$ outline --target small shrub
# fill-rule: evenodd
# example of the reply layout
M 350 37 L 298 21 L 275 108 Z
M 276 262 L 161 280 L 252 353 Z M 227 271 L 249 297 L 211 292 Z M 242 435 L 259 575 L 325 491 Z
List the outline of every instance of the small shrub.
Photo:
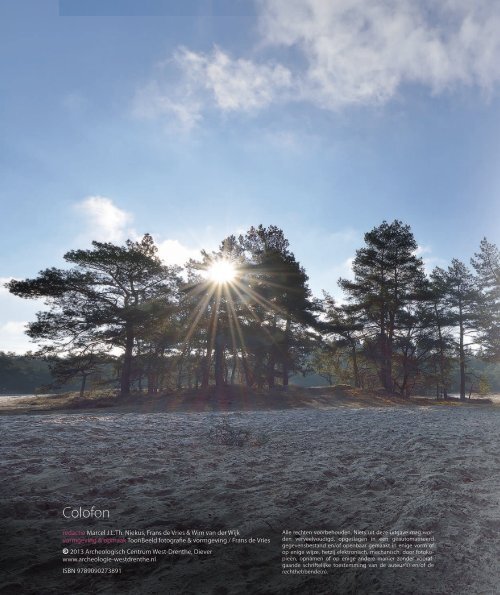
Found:
M 236 427 L 231 425 L 227 417 L 221 417 L 215 426 L 210 429 L 208 433 L 208 441 L 212 444 L 227 446 L 237 446 L 242 447 L 246 445 L 253 446 L 262 446 L 267 443 L 270 439 L 269 435 L 265 433 L 254 433 L 247 429 Z
M 226 417 L 223 417 L 214 427 L 210 429 L 208 435 L 209 441 L 213 444 L 228 446 L 243 446 L 250 441 L 250 431 L 232 426 Z
M 270 441 L 270 437 L 268 434 L 264 433 L 260 433 L 255 435 L 254 435 L 250 441 L 251 446 L 262 446 Z

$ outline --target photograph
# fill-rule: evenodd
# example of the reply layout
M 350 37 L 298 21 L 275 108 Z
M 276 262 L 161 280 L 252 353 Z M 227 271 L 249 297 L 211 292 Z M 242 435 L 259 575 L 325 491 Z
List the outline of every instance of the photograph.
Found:
M 0 595 L 500 595 L 500 4 L 491 0 L 0 0 Z

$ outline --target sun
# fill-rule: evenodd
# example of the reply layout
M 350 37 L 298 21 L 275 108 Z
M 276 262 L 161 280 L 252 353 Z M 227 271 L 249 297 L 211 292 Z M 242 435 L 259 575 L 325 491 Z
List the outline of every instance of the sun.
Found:
M 232 282 L 235 278 L 236 274 L 236 270 L 234 264 L 227 260 L 221 259 L 223 260 L 218 260 L 213 263 L 208 270 L 208 276 L 210 280 L 218 284 L 223 284 Z

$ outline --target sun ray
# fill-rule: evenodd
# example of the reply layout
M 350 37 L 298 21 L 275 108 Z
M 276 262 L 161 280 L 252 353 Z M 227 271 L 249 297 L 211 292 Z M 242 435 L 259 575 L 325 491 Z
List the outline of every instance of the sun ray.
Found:
M 243 293 L 245 293 L 261 306 L 265 308 L 268 308 L 279 314 L 280 313 L 285 313 L 284 309 L 264 298 L 257 292 L 250 287 L 242 284 L 239 280 L 235 279 L 232 285 L 239 287 Z
M 262 324 L 264 322 L 253 309 L 247 305 L 247 309 L 252 317 L 258 324 Z M 263 325 L 262 330 L 271 341 L 274 342 L 272 335 L 268 329 Z M 242 292 L 240 292 L 236 286 L 236 282 L 233 286 L 234 289 L 238 294 L 241 300 L 243 297 Z M 264 302 L 257 302 L 261 305 L 264 306 Z M 243 286 L 244 290 L 248 289 Z
M 188 320 L 188 331 L 184 340 L 184 344 L 187 344 L 197 327 L 198 323 L 205 312 L 212 297 L 215 292 L 216 288 L 214 287 L 210 287 L 207 292 L 202 301 L 198 305 Z
M 209 337 L 205 359 L 205 366 L 210 370 L 219 324 L 226 327 L 235 357 L 239 359 L 237 353 L 241 352 L 243 361 L 247 352 L 245 334 L 236 311 L 235 302 L 240 302 L 243 308 L 247 310 L 249 315 L 262 329 L 267 339 L 274 343 L 276 339 L 265 325 L 264 320 L 256 309 L 262 308 L 279 314 L 284 312 L 283 308 L 262 296 L 251 284 L 252 280 L 252 271 L 246 271 L 244 266 L 238 268 L 235 262 L 226 258 L 220 258 L 212 261 L 210 265 L 204 269 L 203 279 L 198 282 L 193 283 L 187 292 L 190 297 L 195 299 L 199 296 L 199 301 L 188 321 L 188 330 L 183 344 L 187 347 L 191 338 L 204 314 L 211 310 L 208 326 L 208 333 Z M 266 280 L 266 284 L 276 288 L 282 288 L 281 284 Z M 222 321 L 221 316 L 227 321 Z

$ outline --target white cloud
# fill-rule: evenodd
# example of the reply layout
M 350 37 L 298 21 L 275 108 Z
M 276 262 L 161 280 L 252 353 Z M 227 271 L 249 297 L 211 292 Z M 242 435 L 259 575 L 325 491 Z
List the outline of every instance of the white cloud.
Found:
M 178 128 L 188 132 L 201 121 L 204 110 L 214 107 L 224 112 L 256 112 L 271 104 L 292 88 L 292 76 L 290 70 L 283 65 L 272 62 L 260 63 L 240 58 L 233 58 L 227 53 L 216 47 L 209 53 L 199 53 L 180 47 L 175 53 L 172 60 L 166 62 L 167 66 L 174 64 L 181 76 L 175 85 L 156 78 L 137 91 L 132 112 L 137 116 L 144 118 L 152 118 L 160 116 L 172 117 L 176 120 Z
M 260 109 L 270 104 L 281 90 L 291 87 L 291 74 L 289 70 L 280 64 L 258 64 L 246 59 L 233 59 L 226 53 L 216 47 L 211 54 L 196 53 L 183 48 L 178 50 L 175 57 L 176 63 L 189 80 L 191 87 L 202 86 L 211 94 L 215 103 L 220 109 L 230 111 L 242 110 L 251 111 Z
M 125 239 L 140 240 L 141 236 L 129 227 L 133 220 L 133 216 L 116 206 L 111 199 L 100 196 L 95 196 L 87 198 L 76 205 L 77 212 L 84 214 L 88 228 L 77 241 L 92 240 L 109 241 L 115 243 L 122 243 Z M 24 300 L 10 293 L 4 285 L 15 277 L 0 277 L 0 351 L 12 351 L 18 353 L 23 353 L 37 348 L 25 334 L 26 320 L 35 320 L 37 311 L 46 309 L 43 300 Z M 187 246 L 175 239 L 163 239 L 157 234 L 153 234 L 159 256 L 168 264 L 184 265 L 191 258 L 200 258 L 200 250 Z M 205 247 L 209 248 L 217 244 L 208 237 L 200 240 L 206 242 Z M 193 244 L 198 245 L 201 237 L 192 235 Z
M 92 240 L 107 241 L 117 243 L 121 242 L 133 233 L 128 227 L 132 220 L 132 215 L 116 206 L 110 198 L 99 196 L 89 196 L 76 205 L 76 209 L 82 214 L 86 220 L 88 230 L 85 232 Z
M 434 94 L 459 85 L 475 85 L 489 91 L 500 79 L 500 4 L 489 0 L 448 0 L 438 3 L 428 0 L 417 2 L 410 0 L 339 0 L 328 2 L 321 0 L 260 0 L 260 29 L 264 43 L 271 47 L 298 48 L 307 63 L 301 75 L 301 97 L 328 109 L 334 109 L 353 104 L 382 103 L 393 97 L 400 86 L 406 83 L 415 83 L 428 86 Z
M 1 344 L 0 349 L 5 352 L 10 351 L 17 353 L 24 353 L 29 350 L 33 350 L 35 348 L 33 344 L 25 334 L 25 331 L 27 323 L 26 321 L 8 321 L 0 325 L 0 330 Z
M 10 321 L 5 323 L 0 327 L 2 332 L 10 334 L 24 333 L 27 323 L 26 321 Z
M 140 242 L 143 234 L 138 233 L 132 226 L 134 218 L 133 214 L 122 209 L 115 204 L 112 199 L 101 196 L 90 196 L 75 205 L 76 210 L 84 215 L 86 220 L 85 239 L 122 243 L 127 239 Z M 166 238 L 157 233 L 151 233 L 158 248 L 158 254 L 163 261 L 168 264 L 184 265 L 191 258 L 200 258 L 200 248 L 193 248 L 187 246 L 176 239 Z M 199 239 L 193 238 L 195 244 L 199 244 Z M 208 245 L 212 245 L 214 241 L 208 241 Z M 11 279 L 5 278 L 4 283 Z
M 33 350 L 37 348 L 25 334 L 26 320 L 36 320 L 36 312 L 46 308 L 42 299 L 22 299 L 10 293 L 3 285 L 16 277 L 0 277 L 0 351 L 12 351 L 18 353 L 23 353 L 29 350 Z
M 175 119 L 184 130 L 190 130 L 200 122 L 206 110 L 216 108 L 223 112 L 255 112 L 276 103 L 304 101 L 326 110 L 338 110 L 351 105 L 383 104 L 394 98 L 405 85 L 422 85 L 435 95 L 462 87 L 475 87 L 490 95 L 500 80 L 500 3 L 490 0 L 420 0 L 330 0 L 258 0 L 258 38 L 256 48 L 262 57 L 258 60 L 231 56 L 217 46 L 211 53 L 200 53 L 181 47 L 163 65 L 169 75 L 172 64 L 181 74 L 177 83 L 160 75 L 137 93 L 135 113 L 143 117 L 167 116 Z M 278 51 L 282 63 L 268 58 Z
M 432 248 L 430 246 L 426 246 L 418 245 L 416 250 L 414 252 L 415 256 L 420 257 L 425 254 L 429 254 L 432 252 Z
M 83 214 L 86 220 L 85 238 L 100 241 L 108 241 L 114 243 L 122 243 L 127 239 L 140 242 L 143 234 L 138 233 L 132 226 L 134 218 L 133 214 L 122 209 L 115 204 L 112 199 L 101 196 L 90 196 L 75 205 L 77 211 Z M 162 238 L 160 234 L 152 233 L 153 238 L 158 248 L 158 254 L 163 261 L 168 264 L 184 265 L 191 258 L 200 258 L 200 248 L 193 248 L 187 246 L 176 239 L 168 238 Z M 4 283 L 11 279 L 6 277 Z M 210 245 L 214 242 L 208 241 Z
M 157 242 L 159 256 L 164 262 L 170 265 L 183 265 L 191 258 L 198 259 L 200 256 L 200 250 L 188 248 L 182 244 L 177 240 L 168 239 L 163 241 Z

